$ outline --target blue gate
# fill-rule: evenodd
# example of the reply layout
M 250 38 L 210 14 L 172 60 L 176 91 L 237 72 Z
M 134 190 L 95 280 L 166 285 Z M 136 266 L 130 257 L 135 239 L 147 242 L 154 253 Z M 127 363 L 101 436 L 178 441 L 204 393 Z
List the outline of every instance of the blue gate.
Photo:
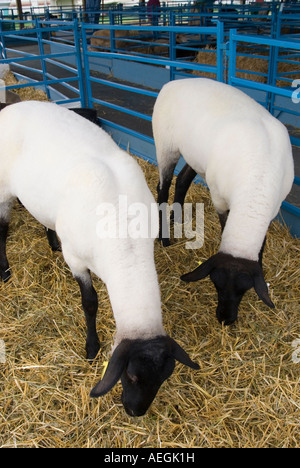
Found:
M 84 105 L 85 101 L 84 83 L 80 49 L 80 38 L 77 20 L 73 22 L 66 22 L 40 21 L 36 18 L 31 28 L 24 28 L 29 22 L 5 20 L 0 21 L 0 42 L 1 64 L 8 64 L 16 77 L 20 80 L 20 84 L 7 86 L 6 90 L 33 87 L 44 90 L 48 98 L 60 104 Z M 70 43 L 69 51 L 52 52 L 51 47 L 63 38 Z M 73 58 L 73 66 L 67 65 L 64 60 Z
M 161 86 L 170 80 L 192 76 L 195 72 L 202 74 L 208 73 L 214 78 L 242 89 L 264 105 L 271 113 L 289 127 L 292 144 L 300 149 L 300 110 L 299 105 L 300 91 L 300 40 L 295 25 L 299 24 L 299 16 L 288 12 L 277 17 L 280 33 L 282 25 L 291 24 L 290 33 L 283 41 L 281 34 L 267 36 L 242 34 L 232 28 L 229 32 L 221 21 L 209 26 L 196 26 L 166 25 L 158 26 L 123 24 L 95 25 L 73 21 L 44 21 L 34 18 L 29 29 L 27 21 L 0 20 L 0 45 L 1 63 L 9 64 L 16 77 L 27 82 L 9 86 L 6 89 L 25 88 L 31 86 L 42 88 L 53 102 L 69 106 L 96 107 L 101 124 L 121 146 L 152 162 L 156 161 L 151 125 L 152 108 Z M 300 236 L 299 179 L 298 173 L 294 182 L 298 196 L 296 203 L 284 202 L 282 208 L 283 217 L 294 235 Z M 267 69 L 264 73 L 242 68 L 239 57 L 257 57 L 267 62 Z M 198 63 L 189 56 L 189 52 L 195 53 L 200 49 L 215 57 L 214 63 Z M 287 63 L 293 67 L 287 71 L 281 70 L 280 66 Z M 101 46 L 95 40 L 95 32 L 98 38 L 105 37 Z M 215 48 L 205 49 L 207 43 L 213 44 Z M 125 34 L 130 29 L 131 35 Z

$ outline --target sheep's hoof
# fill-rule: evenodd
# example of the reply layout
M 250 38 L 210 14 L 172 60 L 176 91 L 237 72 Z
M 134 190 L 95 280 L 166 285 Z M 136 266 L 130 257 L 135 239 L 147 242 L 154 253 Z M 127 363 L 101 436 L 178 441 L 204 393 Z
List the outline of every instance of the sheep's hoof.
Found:
M 159 238 L 159 242 L 161 243 L 163 247 L 167 247 L 171 245 L 170 240 L 169 238 Z
M 86 352 L 87 360 L 91 361 L 94 360 L 98 353 L 100 349 L 100 343 L 98 339 L 93 343 L 86 343 Z
M 58 245 L 52 246 L 51 247 L 52 251 L 55 252 L 62 252 L 62 249 L 59 243 Z
M 9 269 L 9 268 L 5 269 L 0 269 L 0 276 L 4 282 L 7 282 L 11 277 L 11 273 Z
M 61 251 L 61 247 L 55 231 L 45 228 L 48 241 L 49 244 L 53 252 L 60 251 Z

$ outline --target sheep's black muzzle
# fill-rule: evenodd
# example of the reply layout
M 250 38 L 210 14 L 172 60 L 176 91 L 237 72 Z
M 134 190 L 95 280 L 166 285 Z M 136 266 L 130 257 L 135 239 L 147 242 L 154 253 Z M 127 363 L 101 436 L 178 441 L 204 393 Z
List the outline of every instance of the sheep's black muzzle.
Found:
M 155 397 L 157 392 L 152 396 L 152 395 L 147 398 L 145 398 L 141 401 L 140 401 L 135 400 L 134 402 L 135 395 L 131 395 L 131 398 L 126 398 L 124 395 L 124 391 L 123 391 L 121 396 L 121 400 L 125 410 L 128 415 L 132 417 L 138 417 L 142 416 L 146 413 L 149 408 Z
M 220 303 L 217 308 L 216 313 L 217 318 L 219 322 L 220 323 L 226 325 L 224 326 L 228 326 L 232 324 L 237 320 L 238 314 L 238 310 L 240 301 L 237 303 Z

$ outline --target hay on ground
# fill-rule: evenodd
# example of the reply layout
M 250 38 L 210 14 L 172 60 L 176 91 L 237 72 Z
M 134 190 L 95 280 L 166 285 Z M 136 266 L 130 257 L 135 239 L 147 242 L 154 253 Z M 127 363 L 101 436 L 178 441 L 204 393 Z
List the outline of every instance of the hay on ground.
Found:
M 21 99 L 22 100 L 30 100 L 47 101 L 48 99 L 47 94 L 42 90 L 35 87 L 31 87 L 19 88 L 15 88 L 11 90 L 18 95 Z M 24 80 L 18 81 L 15 76 L 11 71 L 8 71 L 4 76 L 4 81 L 6 86 L 11 86 L 20 84 L 24 84 L 28 83 L 28 82 Z

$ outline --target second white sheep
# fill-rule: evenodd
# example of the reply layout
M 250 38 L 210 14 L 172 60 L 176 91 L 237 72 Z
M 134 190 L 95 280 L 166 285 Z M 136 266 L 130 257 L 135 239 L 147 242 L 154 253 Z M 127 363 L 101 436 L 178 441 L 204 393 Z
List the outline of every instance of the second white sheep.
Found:
M 258 103 L 236 88 L 205 78 L 193 78 L 170 82 L 162 88 L 154 107 L 153 118 L 153 127 L 160 178 L 158 189 L 158 202 L 161 208 L 160 219 L 160 238 L 164 245 L 169 245 L 169 236 L 165 236 L 161 228 L 166 225 L 166 211 L 164 206 L 168 200 L 169 190 L 175 167 L 181 154 L 187 163 L 177 178 L 174 202 L 182 205 L 187 191 L 197 173 L 205 177 L 215 207 L 220 219 L 222 230 L 222 237 L 219 252 L 213 256 L 193 271 L 181 277 L 185 281 L 197 281 L 209 275 L 216 287 L 218 294 L 217 316 L 220 321 L 229 324 L 236 320 L 240 302 L 245 292 L 253 287 L 260 298 L 270 307 L 275 307 L 269 296 L 262 269 L 262 257 L 266 233 L 272 219 L 276 216 L 283 201 L 291 189 L 294 178 L 294 167 L 290 139 L 286 128 Z

